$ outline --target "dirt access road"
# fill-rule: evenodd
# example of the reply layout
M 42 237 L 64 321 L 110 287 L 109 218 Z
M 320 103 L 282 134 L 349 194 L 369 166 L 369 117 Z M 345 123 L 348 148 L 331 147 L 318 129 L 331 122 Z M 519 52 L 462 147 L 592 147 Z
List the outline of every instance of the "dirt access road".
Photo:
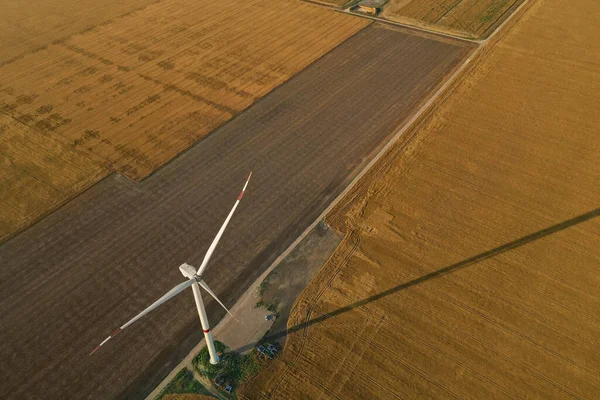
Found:
M 236 197 L 247 173 L 254 170 L 253 181 L 205 277 L 226 304 L 231 304 L 320 213 L 395 130 L 469 53 L 472 46 L 372 24 L 138 186 L 117 174 L 108 177 L 54 213 L 0 247 L 0 290 L 5 296 L 0 308 L 2 375 L 7 377 L 4 392 L 9 398 L 70 397 L 85 398 L 144 397 L 199 340 L 201 336 L 190 293 L 182 295 L 124 333 L 92 357 L 87 354 L 107 334 L 182 279 L 177 268 L 182 261 L 198 265 L 208 245 Z M 213 322 L 223 314 L 211 302 L 208 307 Z

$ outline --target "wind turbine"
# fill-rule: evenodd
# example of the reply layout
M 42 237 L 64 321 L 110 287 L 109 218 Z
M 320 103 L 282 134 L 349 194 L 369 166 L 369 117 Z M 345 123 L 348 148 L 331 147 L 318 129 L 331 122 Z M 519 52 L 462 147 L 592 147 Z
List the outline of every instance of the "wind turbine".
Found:
M 200 287 L 204 289 L 235 319 L 233 315 L 217 297 L 202 278 L 202 276 L 215 249 L 244 194 L 251 177 L 252 173 L 250 173 L 234 205 L 210 246 L 198 270 L 186 263 L 182 264 L 179 268 L 181 272 L 188 280 L 176 286 L 144 310 L 112 333 L 93 350 L 90 355 L 97 351 L 107 342 L 123 330 L 147 314 L 175 296 L 190 286 L 192 287 L 196 305 L 205 337 L 210 357 L 210 363 L 214 365 L 219 362 L 219 358 L 216 352 L 209 323 L 201 294 Z

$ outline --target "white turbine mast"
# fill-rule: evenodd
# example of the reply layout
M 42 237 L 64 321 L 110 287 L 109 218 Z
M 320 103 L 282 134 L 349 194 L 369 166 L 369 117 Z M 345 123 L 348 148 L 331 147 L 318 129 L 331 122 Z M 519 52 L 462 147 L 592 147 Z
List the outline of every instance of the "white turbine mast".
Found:
M 214 344 L 210 327 L 201 294 L 200 287 L 205 290 L 235 319 L 233 315 L 217 297 L 202 278 L 202 275 L 218 243 L 233 215 L 245 192 L 251 177 L 252 173 L 250 173 L 234 205 L 210 246 L 200 266 L 197 271 L 194 267 L 186 263 L 182 264 L 179 268 L 181 272 L 188 280 L 176 286 L 133 318 L 116 330 L 108 337 L 99 344 L 90 354 L 95 353 L 102 346 L 121 331 L 178 294 L 190 286 L 192 287 L 197 309 L 203 330 L 210 357 L 210 364 L 217 364 L 219 360 Z

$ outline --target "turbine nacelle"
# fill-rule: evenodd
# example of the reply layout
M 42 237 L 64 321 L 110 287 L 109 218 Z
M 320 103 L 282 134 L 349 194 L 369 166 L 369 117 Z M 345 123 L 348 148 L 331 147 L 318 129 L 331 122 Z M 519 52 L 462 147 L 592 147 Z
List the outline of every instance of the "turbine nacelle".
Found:
M 184 262 L 179 268 L 181 273 L 187 278 L 191 280 L 195 280 L 196 283 L 201 287 L 221 305 L 229 315 L 233 317 L 236 321 L 240 322 L 229 310 L 224 304 L 224 303 L 220 301 L 214 292 L 210 289 L 208 285 L 197 273 L 196 268 Z
M 184 263 L 179 267 L 180 271 L 183 275 L 185 277 L 189 279 L 196 278 L 198 278 L 196 274 L 197 272 L 196 268 L 186 263 Z

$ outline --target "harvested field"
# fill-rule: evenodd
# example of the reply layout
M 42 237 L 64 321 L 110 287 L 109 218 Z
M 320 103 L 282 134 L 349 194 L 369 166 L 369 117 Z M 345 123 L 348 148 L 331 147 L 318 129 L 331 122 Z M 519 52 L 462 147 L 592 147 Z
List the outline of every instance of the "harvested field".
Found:
M 0 241 L 5 239 L 110 172 L 116 170 L 132 179 L 140 180 L 279 85 L 368 24 L 368 21 L 328 11 L 310 4 L 293 1 L 270 2 L 255 0 L 241 4 L 232 0 L 219 3 L 219 13 L 207 14 L 208 1 L 171 0 L 153 3 L 144 8 L 53 43 L 0 66 L 0 109 L 4 130 L 15 128 L 15 132 L 3 133 L 0 142 L 7 143 L 7 136 L 27 137 L 31 154 L 13 146 L 3 149 L 4 156 L 16 165 L 35 164 L 55 171 L 51 178 L 39 174 L 33 177 L 19 169 L 3 168 L 2 173 L 10 187 L 28 187 L 24 192 L 2 191 L 0 219 L 7 222 L 0 227 Z M 78 154 L 78 178 L 73 180 L 73 160 L 64 153 Z M 52 138 L 60 147 L 45 147 L 47 138 Z M 19 204 L 19 213 L 12 213 L 14 202 Z M 84 166 L 88 157 L 96 161 Z M 97 172 L 100 165 L 105 172 Z
M 416 0 L 391 0 L 385 7 L 382 16 L 388 19 L 395 21 L 455 35 L 476 39 L 486 37 L 507 18 L 511 11 L 521 4 L 523 0 Z
M 45 214 L 76 194 L 106 176 L 107 172 L 100 160 L 94 160 L 93 156 L 77 150 L 47 133 L 34 130 L 5 114 L 0 114 L 0 243 L 13 233 L 21 230 L 33 222 L 40 216 Z
M 207 282 L 229 306 L 320 213 L 393 132 L 471 51 L 471 46 L 375 25 L 369 26 L 138 185 L 116 174 L 109 176 L 38 223 L 0 246 L 0 290 L 5 296 L 0 304 L 0 324 L 3 328 L 0 371 L 5 378 L 4 395 L 14 399 L 69 396 L 79 398 L 141 398 L 198 342 L 202 334 L 190 292 L 184 294 L 127 330 L 91 358 L 87 354 L 107 334 L 182 279 L 177 268 L 183 261 L 197 265 L 238 193 L 249 170 L 254 171 L 253 180 L 207 272 Z M 208 307 L 213 322 L 223 314 L 211 301 Z M 31 271 L 44 279 L 32 279 Z
M 600 135 L 600 78 L 600 42 L 596 40 L 598 3 L 592 0 L 538 0 L 527 5 L 522 19 L 510 22 L 511 28 L 500 41 L 472 65 L 470 71 L 445 100 L 426 116 L 383 158 L 329 217 L 329 222 L 348 234 L 342 245 L 300 297 L 288 326 L 288 342 L 282 358 L 246 387 L 245 398 L 476 398 L 560 398 L 597 399 L 600 392 L 600 293 Z
M 158 0 L 131 0 L 126 2 L 111 0 L 80 0 L 76 1 L 58 0 L 47 0 L 43 2 L 38 2 L 19 0 L 3 0 L 1 4 L 0 23 L 2 30 L 2 39 L 0 43 L 0 65 L 10 62 L 28 53 L 41 49 L 54 42 L 98 25 L 109 23 L 115 18 L 142 8 Z

